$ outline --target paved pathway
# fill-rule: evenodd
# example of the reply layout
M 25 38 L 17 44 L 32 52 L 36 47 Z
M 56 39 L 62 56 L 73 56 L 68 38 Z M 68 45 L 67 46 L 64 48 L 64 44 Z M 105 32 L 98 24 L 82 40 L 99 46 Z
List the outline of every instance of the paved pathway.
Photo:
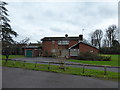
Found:
M 94 78 L 81 76 L 65 74 L 56 73 L 50 72 L 36 71 L 32 70 L 28 70 L 17 68 L 13 68 L 3 67 L 3 84 L 2 82 L 3 88 L 118 88 L 118 82 L 115 82 L 106 80 L 102 80 Z
M 29 58 L 25 57 L 27 58 L 17 58 L 14 60 L 23 60 L 28 62 L 33 63 L 33 61 L 58 61 L 58 59 L 49 57 L 50 58 L 46 57 L 37 57 Z M 93 67 L 87 66 L 84 68 L 93 69 L 100 70 L 104 70 L 104 68 L 102 67 Z M 107 68 L 107 71 L 118 72 L 120 72 L 120 70 L 117 69 L 119 68 Z M 68 65 L 70 66 L 77 67 L 81 67 L 82 69 L 82 66 Z M 67 61 L 65 61 L 71 63 L 73 62 Z

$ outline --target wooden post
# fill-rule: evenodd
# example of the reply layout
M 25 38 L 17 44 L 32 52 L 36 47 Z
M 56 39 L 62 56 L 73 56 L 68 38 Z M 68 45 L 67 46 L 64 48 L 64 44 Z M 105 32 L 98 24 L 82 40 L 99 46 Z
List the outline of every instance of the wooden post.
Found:
M 50 68 L 50 62 L 48 62 L 48 71 Z
M 14 67 L 15 63 L 16 60 L 13 61 L 13 65 Z
M 65 71 L 65 61 L 66 59 L 62 57 L 59 57 L 59 69 L 61 69 Z
M 85 65 L 83 65 L 83 74 L 85 71 Z
M 35 63 L 35 69 L 37 66 L 37 60 Z
M 108 74 L 107 73 L 107 68 L 108 67 L 104 66 L 104 75 Z
M 25 61 L 23 61 L 23 66 L 25 66 Z
M 64 72 L 66 69 L 65 64 L 66 66 L 65 61 L 63 67 L 64 65 Z

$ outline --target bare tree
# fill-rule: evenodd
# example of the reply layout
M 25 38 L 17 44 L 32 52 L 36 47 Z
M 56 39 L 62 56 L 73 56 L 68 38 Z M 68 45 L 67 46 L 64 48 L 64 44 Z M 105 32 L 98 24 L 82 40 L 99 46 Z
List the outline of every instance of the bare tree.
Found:
M 31 38 L 26 37 L 26 38 L 20 41 L 19 43 L 22 44 L 28 44 L 28 43 L 30 39 Z
M 108 41 L 105 37 L 105 39 L 103 39 L 103 43 L 102 47 L 108 47 Z
M 91 39 L 92 45 L 97 46 L 100 48 L 101 48 L 101 40 L 103 36 L 103 33 L 101 29 L 96 29 L 93 33 L 91 37 Z
M 106 36 L 105 34 L 106 38 L 106 41 L 109 41 L 107 42 L 109 47 L 111 47 L 113 45 L 113 41 L 117 39 L 116 38 L 117 26 L 115 25 L 111 25 L 111 27 L 110 25 L 106 31 Z
M 30 38 L 27 37 L 25 38 L 19 42 L 18 41 L 16 47 L 18 51 L 17 50 L 17 54 L 23 54 L 23 50 L 24 52 L 23 47 L 27 45 L 28 45 Z
M 14 42 L 14 43 L 11 48 L 12 48 L 12 52 L 11 53 L 16 55 L 20 55 L 24 54 L 24 48 L 22 47 L 25 47 L 28 43 L 30 39 L 26 37 L 27 38 L 25 38 L 22 40 L 18 42 L 19 41 Z

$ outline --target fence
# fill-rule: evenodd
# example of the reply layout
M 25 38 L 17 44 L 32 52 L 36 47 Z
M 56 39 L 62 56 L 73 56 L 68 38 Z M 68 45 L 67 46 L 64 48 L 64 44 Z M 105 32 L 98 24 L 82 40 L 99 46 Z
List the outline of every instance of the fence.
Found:
M 67 65 L 71 65 L 82 66 L 83 70 L 82 73 L 85 73 L 85 66 L 94 67 L 103 67 L 104 69 L 104 75 L 108 74 L 107 73 L 107 68 L 120 68 L 120 67 L 113 66 L 101 65 L 94 65 L 88 64 L 74 63 L 63 62 L 59 61 L 61 62 L 55 61 L 51 62 L 45 61 L 44 62 L 40 61 L 32 61 L 30 62 L 35 63 L 35 66 L 33 67 L 37 67 L 37 64 L 46 64 L 44 63 L 48 64 L 48 69 L 50 69 L 50 65 L 52 64 L 56 64 L 57 66 L 57 64 L 63 67 L 63 66 Z M 8 60 L 15 61 L 19 61 L 23 63 L 23 66 L 25 66 L 25 62 L 26 63 L 29 61 L 21 60 L 14 60 L 10 59 Z M 13 62 L 13 65 L 15 65 L 15 62 Z M 64 70 L 66 69 L 64 68 L 60 68 Z M 6 63 L 7 63 L 7 62 L 6 61 Z

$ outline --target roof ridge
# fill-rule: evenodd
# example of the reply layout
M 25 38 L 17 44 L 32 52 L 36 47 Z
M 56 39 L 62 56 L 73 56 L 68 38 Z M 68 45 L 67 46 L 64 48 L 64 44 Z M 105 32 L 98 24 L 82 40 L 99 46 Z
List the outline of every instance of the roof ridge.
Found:
M 45 37 L 41 39 L 42 41 L 47 40 L 67 40 L 65 39 L 74 40 L 79 40 L 81 38 L 77 37 Z
M 68 48 L 70 49 L 77 45 L 78 44 L 82 43 L 86 44 L 90 46 L 98 49 L 98 48 L 90 44 L 86 43 L 83 41 L 78 41 L 78 42 L 70 47 Z

